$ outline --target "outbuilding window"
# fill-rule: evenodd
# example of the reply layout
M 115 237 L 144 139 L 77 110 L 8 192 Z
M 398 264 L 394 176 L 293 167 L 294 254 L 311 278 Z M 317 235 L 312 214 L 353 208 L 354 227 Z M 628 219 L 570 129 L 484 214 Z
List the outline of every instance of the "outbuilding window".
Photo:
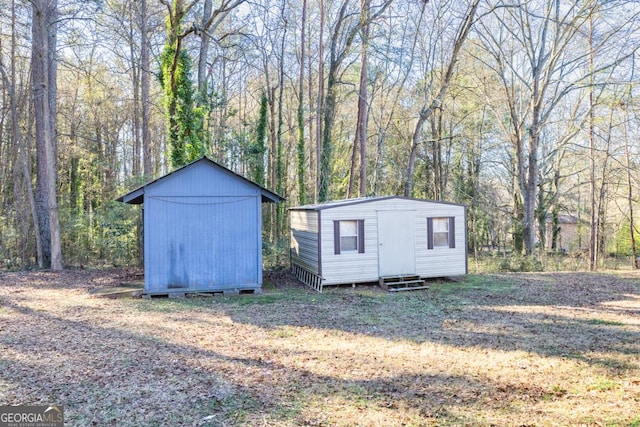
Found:
M 341 221 L 334 221 L 334 254 L 349 253 L 364 253 L 364 220 L 343 220 Z
M 427 218 L 428 249 L 441 248 L 455 248 L 455 217 L 435 217 L 433 218 Z

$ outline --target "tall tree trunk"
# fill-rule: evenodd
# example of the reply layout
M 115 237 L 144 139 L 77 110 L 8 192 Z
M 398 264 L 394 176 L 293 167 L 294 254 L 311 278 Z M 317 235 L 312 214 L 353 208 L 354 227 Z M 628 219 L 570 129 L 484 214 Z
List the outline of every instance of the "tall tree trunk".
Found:
M 366 155 L 367 151 L 368 97 L 368 60 L 367 55 L 369 39 L 369 30 L 370 0 L 361 0 L 361 37 L 362 41 L 361 50 L 361 64 L 357 108 L 357 118 L 352 157 L 348 192 L 348 196 L 355 192 L 354 188 L 355 184 L 357 160 L 358 154 L 360 159 L 359 178 L 359 196 L 364 197 L 367 193 L 366 185 L 367 181 Z
M 360 94 L 358 100 L 358 126 L 360 129 L 359 135 L 360 155 L 360 196 L 364 198 L 367 194 L 367 180 L 368 182 L 367 166 L 368 116 L 368 61 L 367 53 L 369 41 L 369 4 L 370 0 L 362 0 L 366 2 L 366 9 L 367 11 L 365 19 L 364 40 L 362 65 L 360 80 Z
M 46 48 L 48 43 L 46 36 L 47 20 L 45 7 L 46 1 L 41 0 L 32 2 L 33 9 L 32 26 L 33 47 L 32 52 L 32 82 L 34 103 L 36 152 L 36 173 L 37 177 L 36 184 L 35 200 L 37 208 L 39 228 L 41 233 L 40 239 L 42 246 L 42 263 L 45 268 L 51 267 L 51 232 L 48 211 L 49 206 L 47 189 L 48 185 L 47 160 L 46 155 L 47 149 L 46 145 L 51 142 L 46 140 L 45 130 L 48 126 L 44 115 L 46 100 L 46 80 L 48 76 L 43 61 L 46 61 Z
M 135 177 L 141 175 L 141 166 L 142 148 L 140 122 L 140 79 L 141 69 L 140 62 L 136 60 L 136 56 L 134 38 L 134 31 L 135 23 L 134 14 L 139 15 L 136 11 L 132 10 L 136 7 L 132 1 L 129 5 L 129 21 L 130 29 L 129 40 L 133 95 L 133 131 L 134 141 L 132 165 L 132 172 Z
M 324 35 L 325 19 L 324 0 L 319 0 L 320 20 L 318 51 L 319 52 L 318 71 L 318 84 L 316 110 L 316 157 L 315 174 L 316 178 L 315 193 L 315 200 L 319 201 L 319 193 L 321 177 L 322 148 L 323 130 L 323 123 L 325 103 L 324 92 Z
M 636 269 L 640 267 L 636 261 L 637 253 L 635 234 L 636 233 L 635 226 L 634 208 L 633 201 L 633 189 L 631 171 L 631 163 L 629 145 L 628 118 L 628 109 L 630 106 L 633 99 L 632 96 L 632 90 L 634 81 L 635 69 L 635 57 L 632 57 L 631 74 L 628 88 L 627 99 L 622 103 L 623 113 L 623 133 L 625 148 L 627 183 L 628 188 L 627 195 L 627 199 L 629 207 L 629 227 L 631 243 L 631 249 L 632 255 L 631 264 L 633 269 Z
M 432 194 L 428 196 L 434 200 L 442 200 L 445 188 L 443 168 L 442 144 L 443 138 L 443 115 L 441 109 L 437 109 L 431 117 L 431 134 L 432 140 L 431 144 L 432 158 Z
M 559 249 L 558 246 L 558 238 L 560 237 L 560 233 L 561 229 L 559 225 L 559 216 L 560 206 L 558 202 L 559 193 L 560 189 L 560 180 L 561 176 L 560 171 L 560 166 L 558 161 L 558 165 L 554 173 L 554 177 L 552 182 L 552 186 L 554 194 L 554 200 L 552 205 L 551 216 L 551 250 L 555 252 Z M 564 156 L 564 152 L 563 150 L 562 156 Z
M 427 111 L 423 110 L 419 115 L 412 135 L 411 146 L 407 169 L 407 174 L 405 183 L 404 194 L 405 197 L 412 197 L 414 182 L 413 182 L 417 150 L 422 138 L 422 131 L 427 118 Z
M 201 39 L 199 53 L 198 64 L 197 83 L 199 96 L 201 101 L 207 93 L 207 61 L 210 42 L 210 37 L 205 31 L 200 34 Z M 205 0 L 201 25 L 204 27 L 211 18 L 212 14 L 212 0 Z
M 636 233 L 635 226 L 633 196 L 633 186 L 631 172 L 631 163 L 628 136 L 628 113 L 627 111 L 628 105 L 624 104 L 623 107 L 623 134 L 625 149 L 627 188 L 627 201 L 629 209 L 629 228 L 631 244 L 631 253 L 632 257 L 631 262 L 632 268 L 637 269 L 638 267 L 636 260 L 637 252 L 635 234 Z M 627 100 L 631 100 L 631 96 L 629 96 Z M 631 93 L 631 83 L 629 91 Z
M 147 23 L 148 17 L 147 4 L 147 0 L 140 0 L 140 29 L 141 35 L 140 58 L 140 83 L 141 87 L 142 131 L 143 172 L 146 179 L 152 178 L 154 174 L 152 166 L 151 134 L 150 129 L 150 113 L 149 109 L 150 101 L 150 81 L 149 77 L 150 71 L 149 46 Z
M 269 164 L 269 174 L 270 178 L 269 183 L 269 187 L 274 188 L 276 187 L 277 177 L 276 167 L 277 147 L 277 121 L 276 96 L 276 91 L 277 87 L 274 86 L 268 89 L 269 122 L 269 130 L 270 148 L 268 164 Z
M 300 44 L 301 48 L 300 55 L 300 62 L 298 88 L 298 100 L 297 119 L 298 133 L 297 156 L 297 180 L 299 196 L 299 203 L 303 206 L 306 202 L 306 197 L 305 174 L 306 170 L 305 163 L 306 151 L 305 147 L 304 134 L 305 127 L 304 118 L 304 82 L 305 52 L 306 20 L 307 4 L 307 0 L 303 0 L 301 22 L 301 30 L 300 34 L 301 38 Z
M 589 114 L 588 118 L 589 124 L 589 132 L 588 136 L 589 142 L 589 163 L 590 185 L 590 228 L 589 251 L 589 270 L 593 271 L 597 269 L 598 246 L 598 218 L 596 206 L 597 196 L 596 173 L 595 158 L 596 154 L 595 139 L 595 110 L 593 79 L 594 56 L 593 43 L 593 19 L 589 18 L 589 69 L 590 73 L 589 78 Z
M 200 46 L 198 59 L 197 84 L 196 105 L 203 110 L 202 118 L 203 138 L 205 139 L 203 153 L 208 154 L 211 149 L 211 136 L 208 130 L 210 113 L 208 87 L 208 77 L 207 62 L 211 37 L 207 30 L 207 23 L 212 21 L 213 10 L 212 0 L 205 0 L 201 25 L 203 29 L 200 33 Z
M 55 190 L 57 183 L 57 133 L 56 129 L 57 117 L 57 30 L 59 15 L 58 17 L 57 0 L 49 0 L 48 25 L 48 31 L 47 35 L 48 45 L 48 92 L 49 118 L 49 128 L 51 139 L 51 146 L 53 155 L 51 165 L 54 171 L 52 185 L 55 195 Z
M 332 34 L 330 42 L 330 60 L 327 81 L 326 97 L 323 107 L 323 123 L 319 170 L 318 201 L 323 202 L 329 198 L 329 188 L 331 177 L 333 143 L 332 138 L 333 125 L 335 120 L 338 76 L 338 70 L 350 48 L 359 29 L 359 25 L 353 28 L 347 35 L 344 48 L 341 50 L 338 45 L 341 39 L 342 30 L 345 24 L 345 17 L 349 0 L 344 0 L 340 9 Z
M 283 103 L 284 87 L 285 45 L 287 33 L 287 22 L 285 14 L 285 6 L 283 2 L 281 13 L 282 19 L 284 23 L 284 29 L 282 35 L 280 50 L 280 59 L 278 83 L 279 84 L 278 97 L 278 119 L 277 128 L 276 161 L 276 192 L 281 195 L 284 195 L 285 187 L 284 150 L 284 144 L 282 135 L 283 131 Z M 276 236 L 280 237 L 284 228 L 284 204 L 276 204 Z
M 275 98 L 276 86 L 270 87 L 267 86 L 269 114 L 268 126 L 269 128 L 269 147 L 267 164 L 269 169 L 267 174 L 269 178 L 268 185 L 271 188 L 275 188 L 277 179 L 276 164 L 277 149 L 276 106 Z M 277 238 L 277 208 L 273 202 L 269 207 L 269 212 L 266 219 L 268 221 L 270 241 L 275 242 Z M 267 82 L 268 86 L 270 82 L 268 72 L 266 76 Z
M 611 157 L 610 153 L 611 147 L 611 131 L 613 126 L 612 117 L 610 117 L 609 132 L 607 140 L 607 144 L 603 154 L 604 154 L 599 180 L 600 184 L 597 193 L 597 200 L 595 204 L 596 214 L 596 223 L 597 227 L 596 236 L 596 261 L 600 260 L 604 254 L 606 239 L 606 234 L 605 230 L 606 222 L 605 223 L 607 205 L 606 200 L 608 192 L 608 188 L 609 180 L 607 179 L 609 172 L 608 165 Z M 613 116 L 615 110 L 611 108 L 611 115 Z M 599 181 L 596 178 L 596 183 Z
M 49 266 L 53 270 L 62 270 L 62 260 L 59 223 L 56 190 L 56 153 L 55 144 L 56 60 L 55 56 L 57 29 L 57 0 L 33 0 L 32 5 L 32 69 L 34 110 L 36 129 L 37 171 L 36 201 L 38 206 L 38 214 L 43 247 L 43 258 L 45 267 Z
M 328 200 L 329 194 L 329 187 L 332 151 L 332 136 L 331 134 L 335 117 L 336 95 L 336 84 L 337 78 L 336 74 L 337 70 L 330 66 L 327 83 L 327 94 L 323 108 L 323 122 L 322 143 L 320 157 L 318 199 L 319 203 Z
M 540 105 L 538 104 L 533 107 L 531 124 L 529 128 L 528 163 L 527 171 L 526 190 L 524 193 L 524 220 L 523 235 L 526 255 L 533 255 L 536 245 L 536 228 L 535 226 L 536 204 L 539 176 L 538 151 L 539 141 Z M 538 93 L 538 80 L 536 77 L 534 85 L 534 99 L 541 99 Z
M 314 142 L 313 135 L 315 135 L 315 130 L 316 120 L 312 113 L 313 109 L 314 91 L 313 66 L 313 55 L 307 54 L 307 93 L 309 116 L 307 121 L 308 129 L 308 139 L 309 143 L 307 145 L 308 155 L 307 192 L 306 200 L 313 199 L 315 198 L 315 192 L 313 195 L 309 195 L 309 189 L 313 188 L 317 188 L 316 181 L 315 167 L 316 163 L 316 144 Z M 307 52 L 312 52 L 312 37 L 306 37 L 307 43 Z M 311 25 L 307 22 L 307 33 L 310 34 Z M 319 114 L 316 110 L 315 115 Z
M 265 184 L 264 155 L 266 150 L 265 145 L 266 135 L 268 123 L 268 101 L 266 93 L 263 91 L 260 102 L 259 119 L 256 131 L 254 150 L 250 150 L 255 157 L 250 160 L 250 175 L 249 175 L 254 182 L 262 186 Z

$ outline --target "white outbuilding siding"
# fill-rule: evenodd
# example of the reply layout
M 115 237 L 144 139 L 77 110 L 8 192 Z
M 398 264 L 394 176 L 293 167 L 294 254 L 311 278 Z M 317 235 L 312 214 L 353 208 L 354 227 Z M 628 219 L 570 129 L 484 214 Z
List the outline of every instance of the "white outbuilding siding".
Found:
M 380 276 L 395 275 L 418 275 L 423 278 L 440 277 L 467 274 L 466 217 L 465 205 L 429 201 L 400 197 L 375 197 L 346 200 L 291 208 L 291 259 L 294 269 L 305 270 L 320 277 L 322 285 L 331 285 L 379 281 Z M 340 230 L 341 225 L 350 234 L 357 228 L 357 237 L 349 234 L 345 237 Z M 340 244 L 347 245 L 349 250 L 340 250 Z

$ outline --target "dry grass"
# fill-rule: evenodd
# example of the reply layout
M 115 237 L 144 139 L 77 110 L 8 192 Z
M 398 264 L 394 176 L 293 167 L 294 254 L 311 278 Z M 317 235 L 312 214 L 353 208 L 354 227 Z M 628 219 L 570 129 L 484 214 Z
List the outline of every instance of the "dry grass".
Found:
M 605 425 L 640 426 L 640 276 L 634 272 L 602 274 L 570 273 L 469 276 L 454 282 L 434 282 L 430 290 L 390 294 L 371 287 L 340 288 L 318 295 L 294 283 L 287 274 L 269 275 L 263 295 L 176 300 L 106 299 L 92 297 L 88 291 L 100 286 L 115 286 L 128 279 L 129 270 L 16 273 L 0 274 L 0 404 L 63 404 L 68 425 L 216 425 L 317 425 L 322 426 L 467 425 L 528 426 Z

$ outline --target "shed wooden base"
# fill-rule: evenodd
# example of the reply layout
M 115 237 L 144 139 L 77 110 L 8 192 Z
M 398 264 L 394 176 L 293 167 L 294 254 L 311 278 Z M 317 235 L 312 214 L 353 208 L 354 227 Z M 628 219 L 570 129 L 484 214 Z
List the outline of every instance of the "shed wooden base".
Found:
M 207 297 L 220 296 L 233 296 L 249 294 L 261 294 L 261 288 L 238 288 L 234 289 L 210 290 L 179 290 L 164 292 L 143 292 L 143 298 L 150 299 L 173 298 Z

